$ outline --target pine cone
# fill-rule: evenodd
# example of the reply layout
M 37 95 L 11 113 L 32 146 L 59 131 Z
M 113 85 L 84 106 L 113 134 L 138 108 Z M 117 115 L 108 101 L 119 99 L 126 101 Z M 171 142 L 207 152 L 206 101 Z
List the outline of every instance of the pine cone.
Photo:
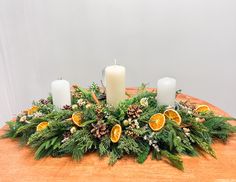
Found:
M 65 143 L 68 139 L 69 141 L 70 136 L 71 138 L 71 133 L 70 132 L 66 132 L 64 133 L 63 134 L 63 140 L 60 142 Z
M 191 101 L 187 100 L 188 101 L 183 101 L 185 102 L 181 101 L 180 104 L 192 110 L 195 110 L 196 108 L 197 107 L 193 104 L 189 102 Z
M 63 110 L 72 110 L 72 106 L 70 105 L 64 105 L 63 108 Z
M 98 107 L 97 105 L 96 112 L 97 117 L 99 120 L 102 119 L 104 117 L 103 108 L 103 107 L 99 105 Z
M 95 124 L 92 124 L 93 130 L 92 128 L 91 132 L 94 136 L 95 137 L 99 139 L 103 136 L 107 134 L 109 132 L 106 125 L 103 121 L 99 121 Z
M 139 118 L 142 112 L 142 111 L 138 105 L 132 105 L 130 106 L 129 107 L 127 113 L 128 117 L 134 119 Z
M 46 105 L 50 102 L 46 99 L 40 99 L 39 102 L 44 105 Z

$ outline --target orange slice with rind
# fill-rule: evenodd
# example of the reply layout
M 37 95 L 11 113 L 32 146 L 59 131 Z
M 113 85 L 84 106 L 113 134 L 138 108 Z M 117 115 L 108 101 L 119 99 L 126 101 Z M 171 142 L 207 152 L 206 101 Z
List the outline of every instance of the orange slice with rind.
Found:
M 205 113 L 210 111 L 210 110 L 209 106 L 205 105 L 201 105 L 197 106 L 197 107 L 194 111 L 197 113 Z
M 41 123 L 37 125 L 36 131 L 41 131 L 45 129 L 48 125 L 49 123 L 46 121 L 42 122 Z
M 82 113 L 80 112 L 75 112 L 74 114 L 73 112 L 72 118 L 72 122 L 73 120 L 74 124 L 80 127 L 82 127 L 82 119 L 83 121 Z
M 175 122 L 179 125 L 181 124 L 182 120 L 181 116 L 180 115 L 176 110 L 172 109 L 167 109 L 164 113 L 164 114 L 166 118 Z
M 113 143 L 117 143 L 119 140 L 121 136 L 122 130 L 121 125 L 117 124 L 113 126 L 111 131 L 110 138 Z
M 39 107 L 37 106 L 32 106 L 31 108 L 27 110 L 27 114 L 30 115 L 31 115 L 38 111 Z
M 165 117 L 162 113 L 159 113 L 152 115 L 149 121 L 149 125 L 152 130 L 154 131 L 158 131 L 160 130 L 164 127 L 165 123 Z

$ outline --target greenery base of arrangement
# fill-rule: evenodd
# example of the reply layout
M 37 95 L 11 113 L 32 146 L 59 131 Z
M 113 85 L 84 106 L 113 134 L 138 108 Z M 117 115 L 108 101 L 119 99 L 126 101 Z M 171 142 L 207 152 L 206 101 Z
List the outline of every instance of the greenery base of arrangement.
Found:
M 137 94 L 123 101 L 115 108 L 107 104 L 105 99 L 106 97 L 104 90 L 97 85 L 93 83 L 89 89 L 84 89 L 75 85 L 72 88 L 72 105 L 67 105 L 62 109 L 56 108 L 52 103 L 52 97 L 45 98 L 33 103 L 33 107 L 24 111 L 17 116 L 16 121 L 8 121 L 9 128 L 3 137 L 12 138 L 18 138 L 21 144 L 29 146 L 35 151 L 35 158 L 39 159 L 46 156 L 58 157 L 71 155 L 73 159 L 78 160 L 82 158 L 87 152 L 97 152 L 99 156 L 109 156 L 109 164 L 112 165 L 119 159 L 126 155 L 134 156 L 138 163 L 143 163 L 151 152 L 152 160 L 161 160 L 166 157 L 171 164 L 181 170 L 183 170 L 183 162 L 180 155 L 196 156 L 200 155 L 203 151 L 216 158 L 215 152 L 211 146 L 214 140 L 219 140 L 225 143 L 229 136 L 236 132 L 236 127 L 229 124 L 227 121 L 236 119 L 227 117 L 219 116 L 210 111 L 206 112 L 196 112 L 196 106 L 188 102 L 176 102 L 176 106 L 172 109 L 176 111 L 182 119 L 180 125 L 167 117 L 164 126 L 155 131 L 149 125 L 151 117 L 157 113 L 163 113 L 171 106 L 160 106 L 157 102 L 156 98 L 157 92 L 148 92 L 144 85 L 139 88 Z M 112 129 L 115 126 L 120 126 L 120 136 L 116 136 L 116 141 L 112 140 Z M 74 123 L 73 114 L 80 114 L 79 121 Z M 41 124 L 46 123 L 45 127 Z

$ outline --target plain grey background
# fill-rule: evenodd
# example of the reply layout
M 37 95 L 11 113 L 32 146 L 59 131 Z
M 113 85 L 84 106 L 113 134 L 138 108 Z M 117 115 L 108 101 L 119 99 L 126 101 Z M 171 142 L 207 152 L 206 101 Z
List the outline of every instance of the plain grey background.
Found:
M 178 86 L 183 92 L 208 101 L 236 117 L 236 71 L 236 0 L 199 0 L 195 1 L 189 0 L 49 0 L 45 1 L 39 0 L 0 0 L 0 109 L 0 116 L 1 126 L 7 120 L 23 109 L 30 106 L 32 100 L 46 97 L 50 90 L 50 82 L 61 76 L 72 83 L 78 83 L 82 86 L 86 87 L 93 81 L 100 83 L 102 68 L 113 63 L 115 57 L 120 65 L 124 65 L 127 69 L 127 86 L 132 87 L 139 86 L 142 82 L 149 83 L 151 87 L 156 87 L 157 80 L 164 76 L 170 76 L 177 79 Z

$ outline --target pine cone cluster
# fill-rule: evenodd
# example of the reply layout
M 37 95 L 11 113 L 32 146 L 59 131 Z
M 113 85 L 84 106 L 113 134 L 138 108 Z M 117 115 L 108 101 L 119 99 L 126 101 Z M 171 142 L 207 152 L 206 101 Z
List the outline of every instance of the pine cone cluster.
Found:
M 139 118 L 142 112 L 142 111 L 138 105 L 133 105 L 129 106 L 127 113 L 127 114 L 129 118 L 135 119 Z
M 106 125 L 103 121 L 99 121 L 95 124 L 92 124 L 92 128 L 93 127 L 91 131 L 91 132 L 94 136 L 95 137 L 99 139 L 103 136 L 107 134 L 109 132 Z
M 135 133 L 133 129 L 137 129 L 140 128 L 139 124 L 137 120 L 129 120 L 129 125 L 126 129 L 125 134 L 128 136 L 130 136 L 134 138 L 137 138 L 139 136 L 136 132 Z

